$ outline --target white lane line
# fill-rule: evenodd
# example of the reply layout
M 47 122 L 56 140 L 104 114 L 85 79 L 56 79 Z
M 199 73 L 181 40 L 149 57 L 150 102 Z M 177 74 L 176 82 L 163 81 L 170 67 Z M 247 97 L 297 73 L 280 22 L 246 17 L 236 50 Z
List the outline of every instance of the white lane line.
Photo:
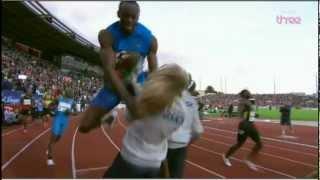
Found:
M 14 129 L 2 134 L 2 137 L 9 135 L 19 130 L 23 129 L 23 127 L 19 127 L 19 128 Z M 28 128 L 29 128 L 35 124 L 35 121 L 34 121 L 30 124 L 29 124 Z
M 291 144 L 295 145 L 304 146 L 302 147 L 307 147 L 315 149 L 318 149 L 318 146 L 315 146 L 307 144 L 300 143 L 283 140 L 275 139 L 274 138 L 262 137 L 262 139 L 271 140 L 269 141 L 274 141 L 278 142 Z
M 280 121 L 279 120 L 277 121 L 269 119 L 256 119 L 255 123 L 256 122 L 260 124 L 280 124 Z M 318 127 L 316 123 L 312 123 L 312 121 L 309 122 L 309 124 L 302 124 L 305 122 L 293 121 L 292 120 L 292 125 L 296 126 L 311 127 Z M 206 123 L 206 119 L 204 122 L 209 125 L 210 124 L 212 124 L 207 122 Z M 220 121 L 217 119 L 212 119 L 212 120 L 216 121 Z M 319 120 L 312 120 L 316 122 Z M 227 121 L 229 120 L 225 120 L 223 121 Z M 308 123 L 307 121 L 306 123 Z
M 261 136 L 262 139 L 273 141 L 284 143 L 296 145 L 307 147 L 315 149 L 318 149 L 318 146 L 315 146 L 307 144 L 300 143 L 294 142 L 283 140 L 276 139 L 272 138 L 266 137 Z M 203 126 L 208 129 L 215 130 L 219 131 L 226 132 L 233 134 L 238 134 L 234 132 L 229 130 L 224 130 L 211 127 L 207 126 Z
M 208 169 L 203 167 L 200 165 L 188 160 L 185 160 L 185 162 L 189 163 L 189 164 L 199 168 L 211 174 L 218 176 L 218 177 L 226 179 L 226 177 L 222 175 Z
M 48 128 L 48 129 L 39 134 L 38 136 L 33 139 L 27 144 L 18 152 L 12 157 L 3 165 L 2 166 L 2 171 L 15 159 L 30 146 L 37 140 L 42 136 L 48 132 L 51 128 Z
M 259 166 L 259 168 L 267 170 L 272 172 L 278 174 L 291 178 L 297 178 L 293 176 L 279 171 L 264 167 L 260 165 L 257 165 L 258 168 Z M 198 146 L 194 144 L 191 145 L 191 146 L 198 149 L 214 154 L 221 156 L 222 156 L 222 153 L 217 153 L 219 152 L 212 151 L 208 149 Z M 234 160 L 239 162 L 244 163 L 244 161 L 234 157 L 231 157 L 231 159 L 235 159 Z
M 78 169 L 76 171 L 77 173 L 81 172 L 94 171 L 100 170 L 104 170 L 108 168 L 108 166 L 103 166 L 101 167 L 92 168 Z
M 120 150 L 120 149 L 114 142 L 107 133 L 103 127 L 103 125 L 101 125 L 101 128 L 103 133 L 106 137 L 113 145 L 119 152 Z
M 74 151 L 75 153 L 74 149 L 75 151 L 75 138 L 79 127 L 77 127 L 73 136 L 72 144 L 71 155 L 72 171 L 72 176 L 74 180 L 76 177 L 76 171 L 75 160 L 75 156 Z
M 221 178 L 227 178 L 223 176 L 224 175 L 219 174 L 216 172 L 210 170 L 206 168 L 201 166 L 201 165 L 195 163 L 189 160 L 184 160 L 191 165 L 192 165 L 201 169 L 209 173 L 210 174 L 217 176 Z M 125 125 L 119 120 L 119 122 L 120 126 L 121 126 L 125 129 L 126 129 Z
M 266 147 L 270 147 L 271 148 L 283 150 L 285 151 L 297 153 L 301 155 L 301 154 L 315 157 L 319 157 L 318 156 L 317 154 L 307 153 L 299 151 L 294 150 L 287 148 L 283 148 L 271 145 L 265 144 L 264 142 L 264 146 Z M 229 136 L 219 134 L 206 132 L 205 134 L 211 136 L 220 136 L 227 139 L 235 140 L 235 137 L 227 137 Z M 253 144 L 250 140 L 248 143 L 249 144 Z
M 122 123 L 120 119 L 118 121 L 121 127 L 122 126 L 126 131 L 126 126 Z
M 287 161 L 298 164 L 310 167 L 317 167 L 312 164 L 302 162 L 293 160 L 291 159 L 282 157 L 275 155 L 269 153 L 259 152 L 259 154 L 272 157 L 275 158 L 281 159 Z M 203 138 L 199 138 L 212 143 L 216 143 L 224 145 L 229 147 L 233 144 L 224 143 L 220 141 L 216 141 L 208 139 L 209 138 L 205 138 L 201 137 Z M 251 151 L 251 149 L 244 147 L 240 148 L 247 151 Z
M 21 129 L 23 129 L 23 127 L 19 127 L 21 128 L 17 128 L 8 132 L 2 134 L 2 137 L 9 135 Z

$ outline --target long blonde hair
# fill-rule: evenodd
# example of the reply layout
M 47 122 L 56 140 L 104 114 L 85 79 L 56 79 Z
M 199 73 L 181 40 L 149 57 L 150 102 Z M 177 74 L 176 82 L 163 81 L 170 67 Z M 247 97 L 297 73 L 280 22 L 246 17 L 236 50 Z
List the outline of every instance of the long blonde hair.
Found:
M 142 89 L 139 96 L 137 98 L 137 102 L 138 106 L 141 111 L 143 116 L 153 115 L 159 113 L 165 109 L 166 107 L 171 106 L 177 97 L 181 96 L 182 92 L 187 86 L 189 79 L 187 72 L 177 64 L 167 64 L 162 66 L 157 70 L 153 72 L 149 75 L 148 79 Z

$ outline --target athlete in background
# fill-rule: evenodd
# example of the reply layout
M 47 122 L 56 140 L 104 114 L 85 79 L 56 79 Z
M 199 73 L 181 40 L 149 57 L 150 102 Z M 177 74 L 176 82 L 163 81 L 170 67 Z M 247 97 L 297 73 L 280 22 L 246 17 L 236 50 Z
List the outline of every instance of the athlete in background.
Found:
M 22 116 L 23 130 L 24 133 L 27 133 L 27 125 L 31 122 L 33 118 L 32 119 L 33 104 L 32 95 L 32 91 L 28 90 L 21 98 L 21 103 L 22 105 L 20 109 L 20 112 Z
M 241 121 L 240 122 L 238 128 L 237 142 L 228 150 L 226 154 L 223 155 L 223 160 L 226 166 L 232 166 L 231 161 L 230 163 L 229 157 L 237 151 L 245 142 L 248 137 L 250 137 L 255 143 L 255 145 L 245 161 L 249 168 L 256 171 L 258 170 L 256 166 L 252 161 L 261 149 L 262 145 L 261 141 L 260 134 L 254 124 L 255 116 L 255 109 L 254 107 L 255 103 L 254 98 L 253 100 L 251 94 L 247 89 L 243 89 L 239 94 L 241 98 L 239 102 L 239 109 Z
M 71 89 L 68 88 L 63 91 L 63 93 L 55 103 L 56 105 L 56 110 L 55 115 L 53 119 L 51 132 L 51 136 L 49 142 L 47 152 L 47 165 L 51 166 L 55 164 L 53 160 L 53 148 L 54 144 L 58 142 L 65 131 L 69 123 L 70 118 L 69 115 L 74 107 L 75 106 L 75 102 L 73 99 L 73 93 Z

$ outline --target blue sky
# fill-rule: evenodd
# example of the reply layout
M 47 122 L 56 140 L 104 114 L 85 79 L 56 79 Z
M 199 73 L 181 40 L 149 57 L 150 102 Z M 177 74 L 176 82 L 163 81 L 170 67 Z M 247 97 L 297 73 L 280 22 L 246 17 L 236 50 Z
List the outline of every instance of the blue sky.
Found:
M 248 88 L 254 93 L 274 93 L 274 81 L 276 81 L 276 93 L 303 92 L 310 94 L 316 92 L 316 75 L 318 71 L 318 66 L 317 2 L 224 2 L 164 2 L 148 2 L 144 1 L 139 3 L 141 7 L 140 22 L 146 25 L 151 30 L 158 40 L 159 46 L 158 56 L 159 64 L 174 62 L 178 63 L 192 74 L 199 87 L 203 90 L 207 85 L 211 85 L 217 90 L 235 94 L 244 88 Z M 63 1 L 57 2 L 42 1 L 41 3 L 53 14 L 78 33 L 98 46 L 97 34 L 100 30 L 117 20 L 116 14 L 119 2 L 104 2 L 100 1 L 92 2 Z M 298 17 L 302 20 L 300 24 L 279 24 L 275 21 L 277 16 Z

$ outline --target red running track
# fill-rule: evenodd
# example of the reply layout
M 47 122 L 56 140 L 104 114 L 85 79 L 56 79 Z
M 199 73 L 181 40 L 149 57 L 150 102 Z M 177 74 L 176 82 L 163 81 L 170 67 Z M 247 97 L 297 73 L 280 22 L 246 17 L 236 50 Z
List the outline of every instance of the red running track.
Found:
M 295 131 L 294 138 L 284 138 L 280 137 L 280 129 L 279 124 L 260 122 L 255 122 L 262 136 L 263 148 L 256 160 L 259 170 L 256 172 L 249 169 L 243 162 L 243 160 L 254 144 L 250 139 L 245 144 L 231 159 L 232 167 L 226 167 L 223 163 L 221 156 L 235 141 L 238 121 L 233 119 L 227 119 L 223 120 L 213 120 L 204 122 L 205 132 L 201 138 L 194 144 L 189 147 L 184 176 L 186 178 L 267 178 L 302 178 L 317 168 L 318 156 L 318 127 L 294 126 Z M 67 130 L 60 141 L 55 145 L 53 154 L 56 165 L 52 167 L 46 166 L 46 157 L 45 153 L 50 135 L 50 127 L 44 130 L 40 122 L 35 122 L 29 126 L 28 133 L 24 134 L 20 126 L 16 126 L 2 132 L 2 178 L 101 178 L 103 174 L 110 165 L 121 147 L 121 143 L 126 127 L 125 123 L 121 120 L 117 121 L 113 129 L 102 126 L 87 134 L 82 134 L 77 131 L 78 121 L 78 117 L 74 116 L 71 121 Z

